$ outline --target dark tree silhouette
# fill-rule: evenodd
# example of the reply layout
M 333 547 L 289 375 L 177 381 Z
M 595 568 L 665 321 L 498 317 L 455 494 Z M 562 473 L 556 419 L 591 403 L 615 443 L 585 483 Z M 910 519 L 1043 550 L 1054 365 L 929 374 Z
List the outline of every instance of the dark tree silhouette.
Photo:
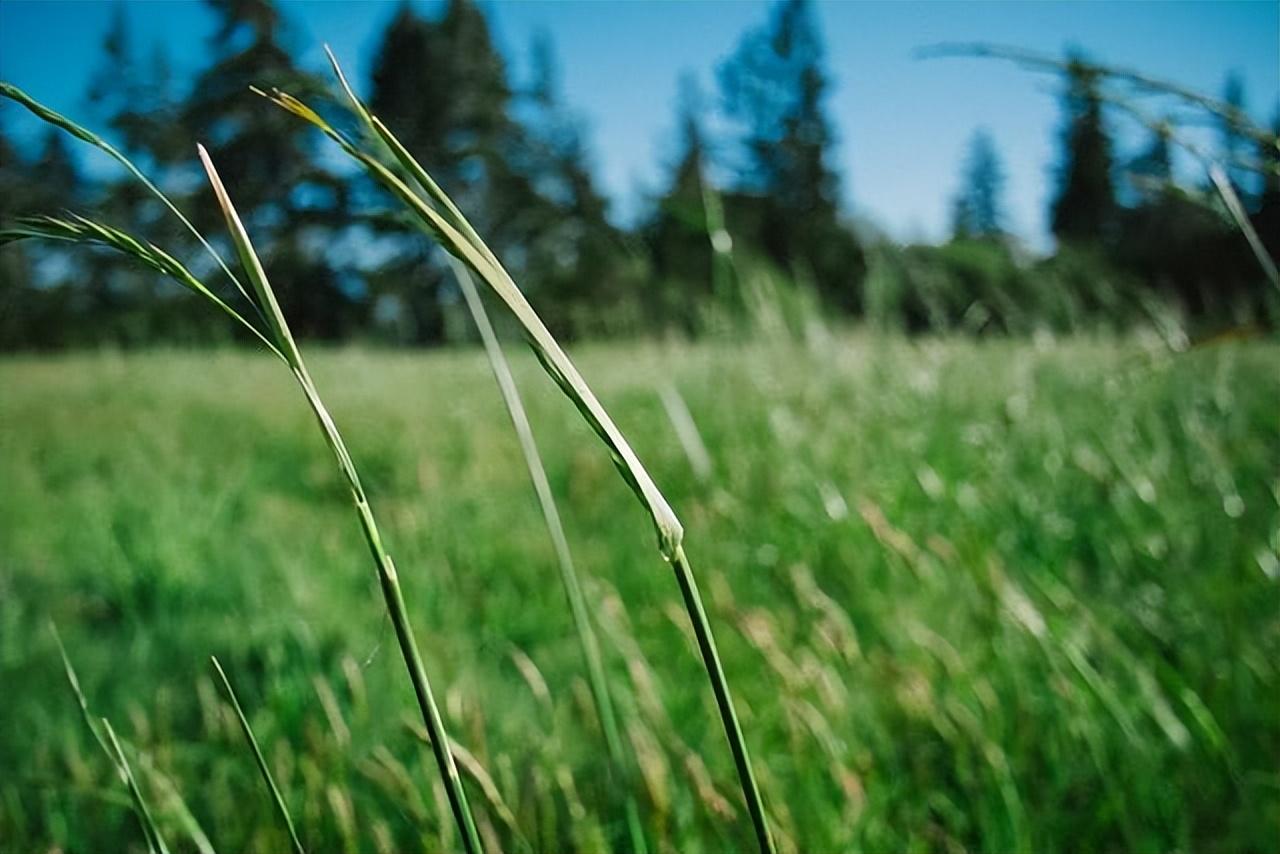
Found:
M 710 154 L 707 137 L 703 124 L 706 107 L 695 78 L 686 73 L 680 79 L 676 121 L 676 152 L 665 187 L 645 228 L 645 235 L 651 253 L 656 281 L 653 288 L 659 322 L 665 325 L 674 319 L 686 329 L 693 330 L 696 303 L 710 295 L 714 278 L 710 228 L 707 215 L 708 194 L 715 191 L 707 184 Z
M 1102 103 L 1098 89 L 1098 73 L 1079 56 L 1071 61 L 1067 75 L 1067 87 L 1063 100 L 1065 123 L 1062 135 L 1062 151 L 1058 177 L 1058 186 L 1051 210 L 1052 231 L 1061 241 L 1079 243 L 1102 242 L 1112 236 L 1117 209 L 1112 173 L 1112 144 L 1105 126 Z
M 991 134 L 979 128 L 972 136 L 963 169 L 961 187 L 953 202 L 953 236 L 958 239 L 983 238 L 998 238 L 1004 234 L 1002 200 L 1005 177 Z
M 823 67 L 823 46 L 813 8 L 807 0 L 784 0 L 775 6 L 768 26 L 748 33 L 719 73 L 726 114 L 740 126 L 742 160 L 738 172 L 737 197 L 730 200 L 730 217 L 737 220 L 737 227 L 784 269 L 811 275 L 821 292 L 834 304 L 851 311 L 858 305 L 858 285 L 864 263 L 858 242 L 839 222 L 840 179 L 830 161 L 835 135 L 823 105 L 830 84 Z

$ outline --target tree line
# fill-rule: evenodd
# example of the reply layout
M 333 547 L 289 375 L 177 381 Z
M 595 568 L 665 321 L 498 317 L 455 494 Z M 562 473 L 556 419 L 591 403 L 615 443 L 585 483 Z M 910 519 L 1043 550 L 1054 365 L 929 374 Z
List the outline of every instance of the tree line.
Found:
M 1096 76 L 1082 58 L 1064 76 L 1059 164 L 1050 214 L 1058 248 L 1051 257 L 1031 259 L 1008 235 L 1002 206 L 1003 173 L 994 139 L 979 130 L 962 168 L 949 242 L 902 247 L 853 227 L 833 153 L 837 135 L 826 108 L 830 87 L 819 24 L 808 0 L 780 0 L 719 67 L 713 97 L 685 78 L 675 108 L 676 148 L 661 187 L 633 228 L 618 227 L 591 169 L 592 153 L 583 122 L 564 100 L 552 44 L 544 36 L 531 45 L 528 73 L 516 75 L 494 44 L 487 19 L 472 0 L 448 0 L 432 16 L 402 3 L 381 33 L 366 90 L 370 104 L 461 206 L 522 284 L 554 333 L 568 337 L 706 332 L 789 298 L 834 317 L 861 318 L 911 329 L 1027 330 L 1143 316 L 1157 302 L 1194 318 L 1266 314 L 1266 284 L 1239 234 L 1202 188 L 1181 186 L 1174 176 L 1171 125 L 1155 125 L 1148 147 L 1125 158 L 1116 148 Z M 191 140 L 212 144 L 298 333 L 319 340 L 365 339 L 426 346 L 469 338 L 471 331 L 443 258 L 402 223 L 375 186 L 331 156 L 305 127 L 248 91 L 276 87 L 321 103 L 329 82 L 297 64 L 289 22 L 272 0 L 206 0 L 216 20 L 203 67 L 189 80 L 178 80 L 161 48 L 141 56 L 119 5 L 88 88 L 89 119 L 157 177 L 205 233 L 219 234 L 218 214 L 196 177 Z M 7 349 L 216 341 L 228 333 L 194 302 L 116 256 L 25 245 L 0 251 L 0 347 Z M 0 222 L 24 213 L 82 209 L 198 263 L 187 236 L 132 180 L 89 180 L 62 135 L 50 133 L 36 151 L 20 150 L 0 124 Z M 1230 175 L 1273 256 L 1280 231 L 1277 151 L 1223 122 L 1219 142 L 1222 162 L 1262 164 Z M 1243 111 L 1243 88 L 1231 77 L 1224 100 Z M 714 112 L 729 129 L 712 139 L 706 119 Z

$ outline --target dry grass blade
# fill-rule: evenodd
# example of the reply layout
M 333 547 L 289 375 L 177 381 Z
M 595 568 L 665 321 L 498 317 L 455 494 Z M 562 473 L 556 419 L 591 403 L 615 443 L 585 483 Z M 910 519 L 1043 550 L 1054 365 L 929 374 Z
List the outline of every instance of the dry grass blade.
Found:
M 216 657 L 211 657 L 211 661 L 232 705 L 244 735 L 250 747 L 261 774 L 270 792 L 276 807 L 286 825 L 294 851 L 298 854 L 305 854 L 305 850 L 300 841 L 287 805 L 272 775 L 248 721 L 228 678 Z

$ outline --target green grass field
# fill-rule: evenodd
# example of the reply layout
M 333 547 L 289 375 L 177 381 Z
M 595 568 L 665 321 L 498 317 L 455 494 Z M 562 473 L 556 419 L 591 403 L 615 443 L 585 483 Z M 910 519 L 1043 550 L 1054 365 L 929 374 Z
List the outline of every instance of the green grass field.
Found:
M 790 344 L 586 347 L 577 361 L 680 514 L 783 851 L 1274 851 L 1280 821 L 1280 345 L 1236 342 L 1171 356 L 1134 338 L 1042 342 L 881 339 L 864 334 L 806 347 Z M 0 848 L 11 851 L 140 851 L 145 841 L 124 788 L 91 738 L 67 683 L 49 625 L 56 622 L 93 712 L 112 721 L 172 850 L 287 851 L 288 839 L 208 661 L 215 654 L 227 669 L 310 851 L 446 850 L 458 842 L 371 568 L 342 480 L 291 377 L 264 356 L 230 352 L 6 358 L 0 367 Z M 467 782 L 489 850 L 621 851 L 626 836 L 551 547 L 513 434 L 481 351 L 402 354 L 311 349 L 313 373 L 356 457 L 397 565 L 450 730 L 488 772 L 491 789 Z M 649 521 L 577 414 L 525 353 L 514 364 L 598 623 L 652 851 L 741 851 L 752 838 L 728 751 L 669 567 L 658 557 Z M 687 403 L 712 459 L 710 476 L 695 477 L 651 377 L 668 375 Z

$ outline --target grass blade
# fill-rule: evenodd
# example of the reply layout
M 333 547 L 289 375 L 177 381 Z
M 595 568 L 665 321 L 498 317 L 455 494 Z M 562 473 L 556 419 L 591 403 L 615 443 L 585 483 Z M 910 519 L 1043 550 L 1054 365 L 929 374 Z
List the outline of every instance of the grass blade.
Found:
M 96 722 L 90 712 L 76 673 L 55 625 L 51 623 L 50 628 L 61 657 L 67 678 L 87 727 L 103 752 L 109 759 L 129 791 L 132 806 L 141 826 L 148 849 L 153 854 L 168 854 L 167 848 L 138 786 L 113 730 L 105 717 Z M 99 726 L 107 733 L 105 739 Z
M 493 373 L 519 441 L 521 449 L 557 558 L 562 583 L 571 612 L 588 675 L 588 681 L 605 739 L 606 748 L 615 777 L 629 778 L 627 761 L 623 749 L 614 706 L 605 675 L 599 643 L 590 619 L 589 611 L 555 501 L 519 391 L 469 271 L 460 262 L 450 257 L 451 267 L 479 332 Z M 624 807 L 632 851 L 636 854 L 645 854 L 647 848 L 636 801 L 628 786 L 623 786 Z
M 1244 235 L 1259 264 L 1272 285 L 1280 291 L 1280 274 L 1273 259 L 1269 255 L 1250 219 L 1239 197 L 1221 166 L 1215 163 L 1208 168 L 1211 180 L 1236 224 Z
M 169 854 L 168 849 L 161 836 L 114 731 L 107 719 L 102 717 L 101 723 L 105 731 L 120 774 L 125 781 L 147 838 L 149 848 L 159 854 Z
M 735 762 L 741 787 L 761 851 L 773 853 L 774 847 L 760 793 L 707 617 L 682 545 L 683 528 L 676 515 L 602 405 L 501 264 L 458 209 L 425 170 L 353 94 L 331 53 L 335 70 L 357 113 L 393 151 L 409 173 L 416 176 L 427 198 L 422 198 L 372 155 L 359 149 L 302 102 L 278 90 L 265 97 L 317 127 L 364 167 L 374 179 L 404 203 L 418 219 L 421 227 L 486 283 L 516 316 L 541 364 L 612 453 L 618 471 L 647 510 L 656 533 L 660 551 L 673 567 L 691 620 Z
M 71 215 L 70 219 L 49 216 L 19 217 L 14 226 L 0 230 L 0 246 L 23 239 L 41 239 L 55 241 L 90 244 L 106 247 L 131 257 L 206 299 L 249 332 L 275 355 L 283 359 L 283 355 L 260 330 L 214 293 L 171 255 L 153 244 L 138 239 L 123 231 L 79 215 Z
M 271 794 L 277 808 L 287 828 L 294 850 L 298 854 L 305 854 L 305 850 L 299 839 L 286 802 L 275 782 L 257 741 L 230 682 L 217 658 L 211 656 L 211 661 L 224 688 L 236 714 L 243 733 L 250 747 L 261 774 Z
M 520 829 L 514 813 L 504 799 L 496 783 L 477 757 L 459 743 L 451 740 L 450 747 L 456 761 L 463 772 L 467 774 L 478 788 L 495 816 L 504 826 L 522 850 L 531 851 L 533 847 Z M 420 724 L 415 721 L 406 721 L 407 728 L 413 736 L 430 747 L 433 741 Z
M 349 484 L 359 519 L 373 558 L 386 604 L 424 720 L 451 808 L 468 854 L 479 854 L 481 847 L 475 825 L 452 754 L 447 748 L 449 741 L 411 626 L 400 583 L 391 557 L 385 548 L 353 461 L 339 432 L 314 386 L 260 261 L 207 151 L 201 145 L 199 154 L 225 218 L 242 264 L 275 336 L 277 345 L 292 369 Z
M 516 316 L 541 363 L 610 450 L 620 473 L 649 513 L 662 552 L 670 559 L 683 538 L 683 526 L 607 412 L 509 275 L 450 200 L 444 205 L 450 213 L 446 216 L 371 155 L 362 151 L 298 99 L 277 90 L 265 96 L 284 109 L 316 126 L 363 166 L 370 175 L 406 205 L 417 217 L 420 225 L 450 253 L 462 261 L 490 287 Z M 448 199 L 428 175 L 424 187 L 430 196 Z M 419 164 L 414 172 L 426 174 Z

